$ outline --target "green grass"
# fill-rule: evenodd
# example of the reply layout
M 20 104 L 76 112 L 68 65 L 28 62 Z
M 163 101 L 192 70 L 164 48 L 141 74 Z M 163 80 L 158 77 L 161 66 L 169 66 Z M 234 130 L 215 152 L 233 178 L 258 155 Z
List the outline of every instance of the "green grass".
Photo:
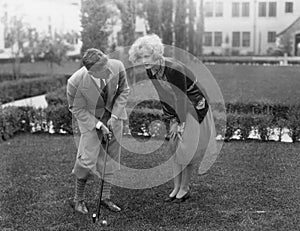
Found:
M 110 224 L 105 230 L 215 230 L 299 230 L 300 224 L 299 218 L 300 212 L 300 155 L 300 144 L 281 143 L 271 142 L 266 143 L 252 142 L 232 142 L 225 143 L 219 157 L 207 174 L 200 176 L 194 175 L 192 181 L 192 198 L 182 205 L 162 203 L 163 198 L 172 190 L 172 181 L 153 188 L 136 190 L 113 187 L 112 199 L 124 209 L 120 214 L 113 214 L 105 209 L 104 216 Z M 74 186 L 74 178 L 70 174 L 75 157 L 76 147 L 72 136 L 52 135 L 29 135 L 20 134 L 13 139 L 0 145 L 0 209 L 0 230 L 97 230 L 89 216 L 74 214 L 72 208 L 64 201 L 73 196 Z M 152 154 L 142 155 L 133 154 L 124 149 L 122 155 L 122 163 L 135 168 L 146 168 L 169 158 L 163 147 Z M 127 149 L 137 149 L 144 150 L 156 145 L 158 141 L 149 142 L 133 140 L 126 137 Z M 95 206 L 95 196 L 97 188 L 92 182 L 88 184 L 88 193 L 87 197 L 89 208 L 94 212 Z

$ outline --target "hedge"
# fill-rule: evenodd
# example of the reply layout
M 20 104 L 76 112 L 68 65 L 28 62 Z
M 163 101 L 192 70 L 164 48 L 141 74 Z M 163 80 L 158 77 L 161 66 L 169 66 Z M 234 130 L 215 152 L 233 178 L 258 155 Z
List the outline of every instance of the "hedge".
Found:
M 35 73 L 28 74 L 24 73 L 21 73 L 19 79 L 28 79 L 37 78 L 46 77 L 46 75 L 45 74 Z M 14 78 L 13 74 L 9 73 L 0 73 L 0 82 L 9 81 L 15 81 Z
M 65 85 L 69 76 L 56 76 L 52 77 L 42 77 L 27 79 L 21 79 L 14 81 L 7 81 L 0 83 L 0 104 L 2 104 L 16 100 L 34 96 L 44 94 L 53 91 L 58 88 Z
M 16 132 L 35 132 L 33 131 L 49 132 L 51 122 L 55 133 L 63 131 L 68 134 L 73 134 L 74 130 L 77 134 L 78 130 L 76 123 L 72 125 L 72 116 L 65 105 L 53 105 L 45 109 L 35 109 L 31 107 L 8 107 L 0 110 L 0 141 L 10 139 Z M 236 131 L 242 140 L 248 140 L 251 131 L 255 131 L 260 137 L 262 141 L 269 141 L 272 134 L 272 129 L 276 127 L 280 129 L 286 128 L 290 129 L 289 133 L 294 143 L 300 139 L 300 107 L 294 106 L 288 109 L 287 118 L 278 120 L 272 115 L 258 115 L 250 113 L 238 114 L 240 113 L 231 113 L 227 114 L 227 121 L 220 119 L 216 119 L 216 124 L 225 134 L 223 138 L 229 142 Z M 126 127 L 133 136 L 147 136 L 164 137 L 168 128 L 166 123 L 161 120 L 162 111 L 155 109 L 145 109 L 139 109 L 129 110 L 129 119 L 125 123 Z

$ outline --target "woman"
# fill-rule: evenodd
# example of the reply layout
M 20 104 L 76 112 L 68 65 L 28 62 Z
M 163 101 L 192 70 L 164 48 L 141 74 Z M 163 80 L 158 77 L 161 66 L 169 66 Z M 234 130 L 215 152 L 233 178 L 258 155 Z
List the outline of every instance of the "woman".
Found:
M 196 165 L 202 161 L 209 142 L 212 130 L 210 124 L 212 118 L 208 103 L 204 95 L 198 87 L 196 79 L 191 71 L 187 69 L 184 65 L 175 59 L 163 56 L 164 48 L 160 38 L 156 35 L 147 35 L 136 40 L 129 51 L 129 60 L 134 63 L 142 62 L 146 70 L 148 76 L 152 81 L 156 89 L 162 104 L 164 119 L 170 122 L 169 143 L 169 149 L 174 153 L 173 160 L 174 189 L 165 200 L 167 202 L 175 201 L 176 202 L 183 202 L 190 197 L 190 184 L 192 173 Z

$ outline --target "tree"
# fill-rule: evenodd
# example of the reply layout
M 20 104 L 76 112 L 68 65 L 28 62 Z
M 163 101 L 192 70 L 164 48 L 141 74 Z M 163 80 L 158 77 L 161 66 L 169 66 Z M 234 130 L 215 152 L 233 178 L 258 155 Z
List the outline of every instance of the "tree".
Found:
M 107 6 L 108 0 L 82 0 L 82 6 L 81 11 L 82 15 L 81 20 L 82 27 L 83 29 L 81 35 L 83 44 L 81 49 L 82 53 L 89 48 L 97 48 L 105 52 L 108 48 L 108 38 L 111 33 L 108 23 L 109 18 L 110 18 L 112 13 Z
M 116 5 L 120 11 L 121 12 L 122 30 L 121 28 L 122 36 L 122 45 L 124 46 L 128 46 L 132 45 L 135 39 L 135 20 L 136 14 L 135 10 L 136 8 L 135 4 L 135 0 L 118 0 L 120 1 L 115 1 Z
M 37 46 L 37 55 L 42 58 L 49 62 L 50 65 L 51 75 L 53 75 L 53 64 L 61 65 L 62 61 L 67 58 L 66 57 L 67 51 L 71 50 L 72 48 L 71 46 L 67 44 L 65 40 L 63 35 L 55 34 L 54 37 L 47 36 L 38 41 Z
M 26 41 L 27 37 L 26 32 L 28 26 L 23 23 L 22 18 L 18 18 L 17 16 L 13 16 L 10 21 L 9 26 L 10 27 L 6 28 L 6 33 L 5 42 L 10 48 L 11 46 L 11 50 L 13 61 L 13 67 L 12 65 L 13 71 L 13 75 L 14 79 L 19 79 L 21 70 L 20 63 L 21 56 L 23 52 L 23 45 Z
M 164 44 L 168 45 L 172 45 L 173 43 L 173 28 L 172 30 L 173 24 L 173 10 L 174 12 L 173 5 L 173 0 L 163 0 L 162 3 L 161 17 L 162 23 L 161 21 L 162 28 L 161 26 L 162 34 L 162 40 Z
M 197 21 L 197 28 L 195 38 L 195 46 L 196 44 L 195 52 L 197 56 L 201 56 L 203 52 L 203 43 L 204 25 L 204 15 L 203 0 L 200 0 L 199 9 L 199 13 Z
M 195 32 L 194 28 L 195 20 L 194 20 L 196 15 L 195 6 L 194 0 L 189 0 L 189 16 L 188 14 L 189 19 L 188 36 L 188 45 L 189 51 L 191 54 L 195 54 L 194 48 L 195 38 Z
M 176 0 L 176 5 L 175 24 L 175 46 L 177 47 L 185 50 L 186 48 L 186 15 L 187 17 L 186 10 L 186 0 Z
M 147 33 L 154 33 L 158 35 L 159 36 L 161 36 L 161 23 L 160 10 L 159 12 L 160 6 L 160 1 L 158 0 L 148 0 L 146 3 L 146 7 L 147 19 L 149 26 L 149 32 Z

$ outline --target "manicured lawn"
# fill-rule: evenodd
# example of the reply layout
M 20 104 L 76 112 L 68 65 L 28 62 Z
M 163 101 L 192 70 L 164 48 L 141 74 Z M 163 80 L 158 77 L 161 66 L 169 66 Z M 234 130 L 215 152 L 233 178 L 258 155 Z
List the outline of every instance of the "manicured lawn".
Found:
M 285 67 L 273 66 L 256 66 L 234 65 L 216 64 L 218 65 L 207 65 L 207 67 L 213 75 L 221 90 L 225 102 L 239 101 L 240 102 L 259 102 L 259 101 L 276 103 L 291 104 L 299 103 L 300 99 L 300 66 Z M 131 96 L 133 101 L 134 100 L 157 98 L 157 94 L 149 81 L 143 82 L 144 83 L 139 83 L 135 86 Z
M 241 101 L 245 102 L 252 101 L 265 101 L 287 103 L 298 103 L 300 100 L 300 78 L 300 66 L 258 66 L 236 65 L 217 64 L 215 65 L 207 65 L 207 67 L 211 72 L 219 86 L 222 92 L 225 102 L 234 101 Z M 39 62 L 37 63 L 22 63 L 22 72 L 27 74 L 32 73 L 37 73 L 46 74 L 51 72 L 48 64 L 44 62 Z M 142 97 L 147 99 L 155 97 L 155 92 L 151 91 L 152 87 L 149 83 L 142 86 L 136 87 L 132 93 L 132 98 L 140 100 Z M 79 62 L 65 62 L 62 66 L 54 65 L 53 71 L 57 74 L 71 74 L 79 68 L 80 64 Z M 11 72 L 11 64 L 1 64 L 0 73 L 4 73 Z
M 166 204 L 161 201 L 172 188 L 172 181 L 149 189 L 127 189 L 114 186 L 112 199 L 124 209 L 120 214 L 114 214 L 105 210 L 104 215 L 110 224 L 105 230 L 234 230 L 300 230 L 300 195 L 299 191 L 300 185 L 300 144 L 280 143 L 271 142 L 267 143 L 249 142 L 230 142 L 225 143 L 219 157 L 214 165 L 205 175 L 199 176 L 194 175 L 192 182 L 192 198 L 183 204 Z M 70 206 L 65 201 L 73 196 L 74 178 L 70 173 L 75 157 L 76 147 L 72 136 L 38 134 L 34 135 L 21 134 L 0 145 L 0 230 L 98 230 L 91 221 L 91 216 L 85 216 L 74 214 Z M 140 155 L 132 153 L 124 149 L 122 156 L 122 163 L 135 168 L 147 168 L 168 159 L 169 154 L 164 152 L 164 145 L 153 153 Z M 136 149 L 145 152 L 160 141 L 139 141 L 126 137 L 124 141 L 128 150 Z M 95 193 L 98 188 L 91 183 L 88 186 L 87 200 L 91 211 L 95 211 Z

